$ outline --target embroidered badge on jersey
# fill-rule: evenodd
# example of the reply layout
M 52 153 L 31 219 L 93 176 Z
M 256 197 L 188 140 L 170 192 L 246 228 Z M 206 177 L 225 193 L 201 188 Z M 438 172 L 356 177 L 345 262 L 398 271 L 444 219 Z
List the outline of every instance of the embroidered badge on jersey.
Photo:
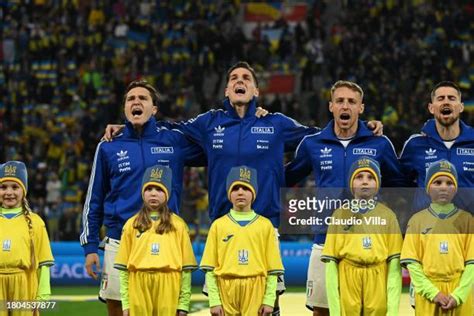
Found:
M 2 250 L 6 252 L 9 252 L 11 249 L 11 240 L 4 240 L 2 244 Z
M 160 247 L 159 243 L 152 243 L 151 246 L 151 255 L 159 255 Z
M 366 236 L 368 237 L 363 237 L 362 240 L 362 244 L 364 249 L 371 249 L 372 247 L 372 241 L 370 236 Z
M 448 254 L 449 250 L 448 243 L 448 241 L 441 241 L 440 243 L 439 250 L 441 254 Z
M 239 265 L 248 265 L 249 255 L 249 251 L 244 249 L 238 251 L 238 259 Z

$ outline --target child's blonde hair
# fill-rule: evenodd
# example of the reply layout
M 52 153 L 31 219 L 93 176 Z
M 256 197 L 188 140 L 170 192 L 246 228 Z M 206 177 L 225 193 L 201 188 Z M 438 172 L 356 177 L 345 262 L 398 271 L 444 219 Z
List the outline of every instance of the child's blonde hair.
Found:
M 168 233 L 175 230 L 172 221 L 171 216 L 171 212 L 168 206 L 165 203 L 158 208 L 158 212 L 160 219 L 160 221 L 156 228 L 155 232 L 158 234 L 163 234 Z M 151 228 L 153 224 L 153 221 L 150 214 L 152 211 L 152 209 L 145 205 L 143 205 L 133 223 L 133 227 L 141 232 L 144 232 Z
M 31 265 L 30 269 L 32 270 L 36 269 L 36 260 L 35 256 L 34 239 L 34 233 L 32 220 L 30 214 L 34 211 L 32 211 L 26 198 L 26 196 L 24 196 L 22 202 L 22 212 L 25 218 L 28 228 L 30 239 L 30 249 Z

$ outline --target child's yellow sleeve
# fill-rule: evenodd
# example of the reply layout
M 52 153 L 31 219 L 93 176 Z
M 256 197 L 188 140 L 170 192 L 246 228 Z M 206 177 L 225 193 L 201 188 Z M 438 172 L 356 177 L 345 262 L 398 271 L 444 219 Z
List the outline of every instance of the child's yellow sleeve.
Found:
M 269 221 L 268 225 L 268 229 L 266 250 L 267 270 L 268 274 L 278 275 L 284 273 L 284 270 L 280 254 L 278 238 L 275 229 Z
M 329 225 L 323 250 L 321 254 L 321 261 L 326 262 L 331 261 L 338 262 L 340 250 L 338 245 L 340 241 L 345 239 L 344 234 L 340 234 L 339 225 Z M 341 210 L 339 209 L 334 212 L 332 216 L 335 218 L 341 218 Z
M 471 215 L 469 218 L 468 233 L 467 231 L 465 242 L 465 254 L 466 252 L 465 263 L 466 265 L 470 264 L 474 264 L 474 216 Z
M 189 234 L 189 231 L 187 226 L 183 221 L 183 225 L 181 229 L 181 245 L 183 262 L 182 263 L 182 269 L 185 270 L 193 270 L 197 269 L 197 263 L 194 254 Z
M 422 254 L 419 252 L 421 245 L 420 234 L 419 230 L 415 225 L 412 218 L 407 225 L 407 229 L 403 243 L 400 261 L 401 265 L 406 267 L 410 263 L 421 263 Z
M 207 271 L 211 271 L 215 269 L 218 265 L 218 257 L 217 252 L 218 252 L 216 240 L 217 240 L 217 226 L 215 221 L 211 226 L 206 242 L 202 258 L 200 264 L 200 269 Z
M 37 261 L 39 267 L 44 266 L 50 266 L 54 265 L 54 260 L 51 249 L 49 238 L 46 229 L 45 224 L 39 216 L 37 217 L 38 221 L 35 229 L 35 253 Z
M 129 219 L 123 228 L 119 247 L 117 255 L 114 264 L 114 268 L 124 271 L 128 270 L 128 264 L 130 253 L 132 246 L 132 241 L 134 229 L 130 219 Z
M 387 236 L 388 254 L 387 262 L 388 261 L 392 259 L 400 256 L 403 245 L 403 240 L 398 222 L 395 216 L 393 216 L 393 217 L 390 221 L 389 225 L 390 225 Z

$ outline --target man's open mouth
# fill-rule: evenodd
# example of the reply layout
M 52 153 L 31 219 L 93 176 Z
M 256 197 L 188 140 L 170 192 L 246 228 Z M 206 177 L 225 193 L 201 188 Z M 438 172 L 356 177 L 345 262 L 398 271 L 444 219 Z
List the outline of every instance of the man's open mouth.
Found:
M 242 87 L 238 87 L 234 89 L 234 92 L 239 95 L 244 95 L 246 93 L 246 89 Z
M 132 114 L 132 116 L 137 117 L 142 115 L 143 113 L 143 109 L 136 107 L 138 108 L 133 108 L 131 112 Z
M 441 112 L 442 115 L 449 115 L 454 111 L 450 108 L 446 107 L 447 108 L 442 108 L 440 112 Z
M 342 113 L 340 116 L 340 120 L 345 121 L 351 120 L 350 119 L 351 117 L 349 113 Z

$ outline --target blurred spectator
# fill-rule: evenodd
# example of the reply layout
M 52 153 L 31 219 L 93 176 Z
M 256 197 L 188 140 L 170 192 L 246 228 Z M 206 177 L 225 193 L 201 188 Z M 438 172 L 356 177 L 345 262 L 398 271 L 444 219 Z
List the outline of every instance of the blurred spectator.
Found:
M 48 180 L 46 184 L 46 189 L 47 193 L 46 198 L 47 205 L 48 205 L 50 209 L 54 209 L 58 206 L 61 201 L 61 182 L 58 177 L 57 173 L 53 172 L 50 172 Z
M 471 2 L 393 1 L 308 1 L 307 17 L 296 23 L 280 18 L 275 21 L 247 25 L 241 13 L 248 1 L 143 1 L 138 4 L 132 1 L 41 1 L 3 1 L 0 5 L 1 26 L 0 69 L 0 161 L 21 159 L 31 168 L 33 205 L 42 208 L 42 198 L 55 213 L 54 205 L 61 205 L 66 201 L 61 196 L 73 203 L 82 203 L 96 144 L 106 123 L 120 121 L 122 93 L 127 83 L 139 77 L 147 79 L 163 93 L 159 114 L 171 120 L 187 119 L 220 104 L 224 71 L 237 60 L 247 60 L 260 72 L 295 74 L 298 83 L 293 95 L 261 96 L 262 105 L 272 111 L 282 111 L 303 123 L 324 126 L 328 119 L 327 106 L 330 85 L 341 78 L 360 82 L 365 92 L 366 117 L 381 119 L 387 127 L 385 131 L 398 150 L 409 135 L 419 130 L 428 112 L 420 109 L 427 105 L 432 84 L 442 80 L 451 80 L 460 84 L 466 105 L 463 119 L 470 124 L 474 124 L 474 51 L 472 26 L 474 6 Z M 195 184 L 190 184 L 190 209 L 205 207 L 205 181 L 200 181 L 198 193 Z M 65 222 L 71 222 L 72 215 L 63 215 L 61 207 L 58 212 Z M 35 169 L 42 162 L 45 169 Z M 46 174 L 53 174 L 46 183 Z M 49 214 L 50 222 L 57 217 Z
M 77 241 L 79 238 L 79 222 L 80 216 L 79 216 L 81 208 L 79 204 L 75 203 L 66 202 L 62 204 L 61 214 L 59 218 L 58 225 L 59 229 L 58 230 L 58 239 L 64 241 Z

